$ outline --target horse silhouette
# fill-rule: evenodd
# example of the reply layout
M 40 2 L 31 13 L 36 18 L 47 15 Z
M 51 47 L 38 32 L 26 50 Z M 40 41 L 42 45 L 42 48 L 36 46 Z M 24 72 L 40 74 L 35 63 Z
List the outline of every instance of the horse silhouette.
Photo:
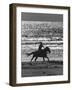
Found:
M 49 47 L 45 47 L 44 49 L 39 50 L 29 53 L 27 53 L 27 56 L 29 56 L 33 54 L 31 61 L 31 63 L 35 56 L 35 61 L 36 61 L 38 57 L 42 57 L 44 62 L 46 57 L 47 58 L 49 62 L 49 59 L 47 55 L 47 52 L 51 53 L 51 51 Z

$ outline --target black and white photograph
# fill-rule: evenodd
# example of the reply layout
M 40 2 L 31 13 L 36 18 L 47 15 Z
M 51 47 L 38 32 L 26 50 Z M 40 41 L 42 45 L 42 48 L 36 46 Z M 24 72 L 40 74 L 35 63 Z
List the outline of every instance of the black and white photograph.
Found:
M 66 83 L 70 82 L 70 7 L 60 6 L 53 6 L 43 5 L 17 4 L 11 4 L 10 9 L 10 39 L 10 61 L 10 84 L 15 86 L 16 85 L 38 85 L 49 84 Z
M 35 13 L 27 13 L 21 12 L 21 76 L 24 77 L 42 76 L 48 76 L 63 75 L 63 15 L 61 14 L 51 14 Z

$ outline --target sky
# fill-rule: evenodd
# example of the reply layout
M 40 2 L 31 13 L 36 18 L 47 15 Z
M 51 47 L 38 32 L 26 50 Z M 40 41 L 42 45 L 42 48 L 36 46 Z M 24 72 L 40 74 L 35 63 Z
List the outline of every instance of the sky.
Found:
M 24 21 L 49 21 L 58 22 L 62 22 L 63 20 L 63 15 L 61 14 L 50 14 L 38 13 L 28 13 L 22 12 L 21 15 L 21 20 Z

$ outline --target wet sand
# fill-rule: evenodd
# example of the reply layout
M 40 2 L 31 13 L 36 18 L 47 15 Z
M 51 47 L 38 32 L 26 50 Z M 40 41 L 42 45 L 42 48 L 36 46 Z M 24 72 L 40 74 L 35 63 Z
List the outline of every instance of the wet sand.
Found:
M 30 62 L 22 62 L 21 65 L 22 63 L 21 67 L 22 65 L 21 70 L 22 70 L 21 75 L 22 77 L 26 77 L 39 76 L 52 76 L 59 75 L 63 75 L 63 62 L 61 61 L 49 61 L 51 62 L 44 61 L 46 62 L 40 61 L 36 61 L 38 62 L 33 61 L 32 63 Z

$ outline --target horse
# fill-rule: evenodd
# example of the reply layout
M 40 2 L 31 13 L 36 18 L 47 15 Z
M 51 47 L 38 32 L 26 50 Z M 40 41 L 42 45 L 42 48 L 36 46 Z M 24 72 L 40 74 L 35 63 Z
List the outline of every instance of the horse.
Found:
M 30 53 L 26 53 L 28 57 L 29 56 L 33 54 L 32 58 L 31 59 L 31 63 L 35 56 L 35 63 L 38 57 L 42 57 L 44 62 L 46 57 L 47 58 L 49 62 L 49 59 L 47 55 L 47 52 L 51 53 L 51 51 L 49 47 L 45 47 L 44 49 L 38 50 L 35 51 Z

